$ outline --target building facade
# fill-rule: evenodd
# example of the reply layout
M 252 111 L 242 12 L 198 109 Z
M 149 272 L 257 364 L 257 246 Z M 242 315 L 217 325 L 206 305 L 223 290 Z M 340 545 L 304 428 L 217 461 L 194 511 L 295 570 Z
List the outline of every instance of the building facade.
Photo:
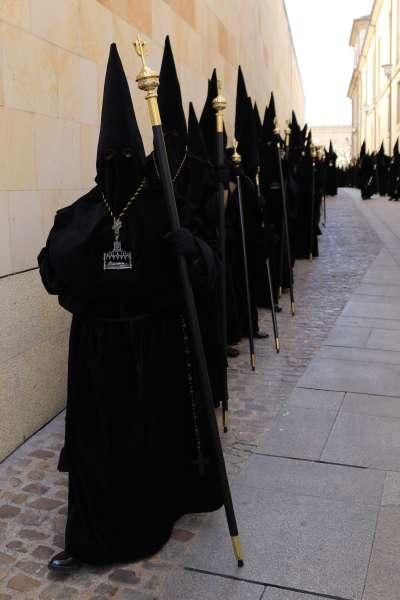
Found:
M 337 164 L 339 166 L 343 166 L 349 163 L 352 153 L 352 130 L 351 126 L 311 126 L 314 145 L 323 146 L 328 150 L 330 142 L 332 142 L 335 151 L 338 157 Z
M 354 21 L 349 44 L 354 48 L 355 60 L 354 68 L 348 94 L 352 101 L 352 155 L 357 156 L 364 140 L 369 151 L 377 150 L 383 141 L 386 153 L 391 154 L 394 144 L 400 133 L 400 0 L 375 0 L 369 17 L 362 17 Z
M 151 132 L 144 95 L 136 89 L 135 78 L 141 66 L 131 46 L 139 30 L 149 43 L 148 63 L 154 68 L 160 68 L 164 35 L 170 35 L 177 62 L 185 106 L 192 99 L 199 114 L 205 98 L 208 78 L 215 65 L 222 80 L 228 104 L 226 113 L 228 134 L 232 134 L 237 64 L 242 64 L 249 92 L 263 111 L 270 92 L 274 90 L 281 123 L 294 107 L 301 121 L 304 116 L 304 96 L 284 0 L 253 0 L 244 3 L 236 0 L 1 0 L 0 7 L 0 460 L 64 407 L 66 396 L 67 341 L 70 318 L 42 288 L 37 268 L 37 256 L 47 236 L 57 209 L 69 204 L 93 186 L 95 159 L 104 74 L 109 46 L 113 40 L 117 43 L 131 87 L 138 119 L 147 149 L 151 148 Z

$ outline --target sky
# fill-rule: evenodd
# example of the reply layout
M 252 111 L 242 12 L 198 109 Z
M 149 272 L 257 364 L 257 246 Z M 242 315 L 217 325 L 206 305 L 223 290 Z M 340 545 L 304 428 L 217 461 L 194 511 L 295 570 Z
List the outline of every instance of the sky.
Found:
M 372 8 L 373 0 L 285 0 L 299 63 L 306 100 L 306 120 L 311 126 L 324 125 L 351 125 L 351 101 L 346 97 L 354 64 L 354 53 L 349 43 L 353 19 L 369 14 Z

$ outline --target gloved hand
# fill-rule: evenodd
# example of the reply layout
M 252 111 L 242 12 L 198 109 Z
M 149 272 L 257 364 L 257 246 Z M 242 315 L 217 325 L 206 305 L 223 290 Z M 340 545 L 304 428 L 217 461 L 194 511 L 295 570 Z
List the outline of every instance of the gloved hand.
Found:
M 175 232 L 168 233 L 164 238 L 175 256 L 184 256 L 192 260 L 196 259 L 199 255 L 200 251 L 195 238 L 188 228 L 181 228 Z

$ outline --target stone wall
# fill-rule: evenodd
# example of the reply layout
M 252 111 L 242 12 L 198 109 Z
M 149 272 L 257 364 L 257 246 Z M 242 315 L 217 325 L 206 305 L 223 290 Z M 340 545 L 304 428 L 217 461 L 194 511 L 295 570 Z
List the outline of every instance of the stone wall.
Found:
M 177 62 L 185 103 L 192 99 L 199 113 L 205 97 L 207 79 L 215 65 L 224 83 L 224 93 L 228 100 L 227 127 L 231 133 L 237 64 L 242 64 L 250 93 L 264 110 L 266 99 L 273 88 L 276 95 L 279 116 L 283 122 L 294 106 L 301 121 L 304 114 L 304 96 L 283 0 L 89 0 L 1 0 L 0 5 L 0 460 L 64 407 L 66 394 L 66 357 L 69 317 L 42 288 L 36 268 L 36 257 L 46 238 L 56 210 L 70 203 L 92 186 L 103 82 L 109 44 L 116 40 L 131 85 L 136 110 L 147 149 L 152 141 L 143 94 L 137 91 L 134 79 L 140 67 L 131 45 L 139 29 L 151 46 L 148 61 L 152 67 L 159 68 L 164 37 L 170 34 Z

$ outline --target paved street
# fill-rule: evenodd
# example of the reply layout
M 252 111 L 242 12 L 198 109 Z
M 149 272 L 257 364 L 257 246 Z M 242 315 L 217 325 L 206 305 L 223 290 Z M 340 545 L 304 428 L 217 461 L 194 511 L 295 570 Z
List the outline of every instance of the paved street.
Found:
M 58 451 L 62 443 L 63 414 L 55 419 L 0 465 L 0 598 L 51 599 L 225 600 L 398 600 L 400 592 L 400 331 L 400 204 L 377 198 L 363 203 L 355 190 L 342 191 L 336 199 L 328 199 L 328 224 L 320 243 L 320 258 L 312 262 L 302 261 L 296 264 L 296 318 L 290 317 L 287 296 L 282 303 L 284 309 L 279 318 L 282 352 L 276 356 L 271 339 L 257 342 L 257 371 L 250 372 L 246 343 L 241 344 L 242 355 L 230 365 L 231 431 L 223 439 L 245 557 L 245 567 L 236 569 L 223 512 L 182 518 L 177 524 L 172 539 L 156 558 L 136 564 L 84 569 L 69 578 L 47 572 L 47 559 L 62 547 L 66 507 L 66 476 L 56 471 Z M 269 312 L 262 315 L 263 327 L 271 330 Z

